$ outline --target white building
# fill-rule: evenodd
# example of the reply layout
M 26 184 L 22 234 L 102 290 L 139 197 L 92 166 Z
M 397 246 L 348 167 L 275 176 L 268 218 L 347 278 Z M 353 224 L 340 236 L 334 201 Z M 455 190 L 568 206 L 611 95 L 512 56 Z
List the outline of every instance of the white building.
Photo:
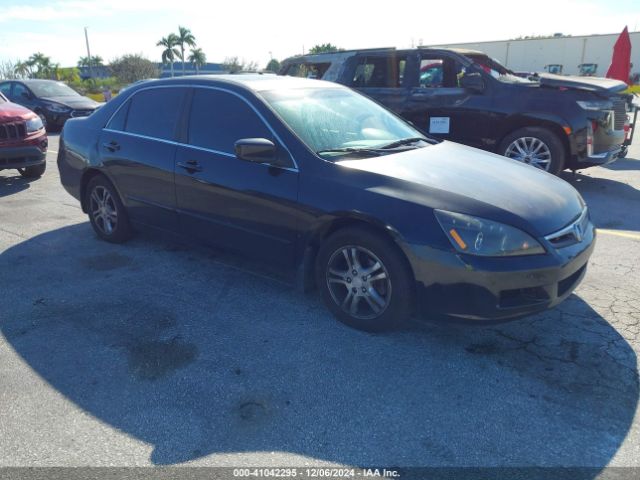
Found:
M 579 65 L 591 64 L 596 65 L 594 75 L 604 77 L 610 65 L 614 45 L 620 33 L 582 36 L 564 36 L 558 35 L 548 38 L 539 38 L 440 45 L 429 45 L 433 47 L 453 47 L 477 50 L 484 52 L 512 70 L 527 72 L 538 72 L 549 71 L 556 74 L 557 67 L 548 67 L 553 65 L 562 66 L 562 74 L 576 75 L 580 73 Z M 632 47 L 631 55 L 632 73 L 640 73 L 640 32 L 630 32 L 630 36 Z

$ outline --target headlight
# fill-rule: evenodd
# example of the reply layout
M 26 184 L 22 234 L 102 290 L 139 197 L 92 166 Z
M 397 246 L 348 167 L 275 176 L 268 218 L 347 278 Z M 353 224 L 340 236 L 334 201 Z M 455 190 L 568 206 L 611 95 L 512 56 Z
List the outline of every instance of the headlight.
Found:
M 473 255 L 494 257 L 542 254 L 546 251 L 537 241 L 525 232 L 510 226 L 482 218 L 440 210 L 434 210 L 435 216 L 454 247 L 457 251 Z
M 27 120 L 26 123 L 26 129 L 27 133 L 33 133 L 38 131 L 42 129 L 43 125 L 41 118 L 37 116 L 35 117 Z
M 52 112 L 61 113 L 67 112 L 71 110 L 72 109 L 68 107 L 60 104 L 54 103 L 46 103 L 45 106 L 46 109 Z
M 613 106 L 612 102 L 605 100 L 600 101 L 578 101 L 576 102 L 582 109 L 587 110 L 599 111 L 606 110 L 612 110 Z

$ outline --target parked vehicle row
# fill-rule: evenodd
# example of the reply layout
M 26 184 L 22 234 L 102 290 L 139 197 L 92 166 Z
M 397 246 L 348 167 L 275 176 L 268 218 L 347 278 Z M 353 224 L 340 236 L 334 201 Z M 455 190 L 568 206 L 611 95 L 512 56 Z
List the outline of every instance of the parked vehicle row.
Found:
M 332 81 L 357 89 L 402 116 L 423 131 L 435 137 L 454 141 L 500 154 L 556 174 L 564 169 L 581 169 L 589 166 L 606 164 L 626 154 L 625 124 L 628 120 L 629 97 L 620 93 L 627 88 L 623 82 L 600 78 L 568 77 L 543 74 L 535 81 L 519 77 L 496 61 L 477 51 L 452 49 L 419 48 L 406 50 L 385 49 L 359 50 L 294 57 L 284 61 L 280 71 L 281 75 L 309 77 Z
M 550 308 L 567 298 L 583 277 L 596 235 L 583 199 L 568 183 L 543 171 L 504 157 L 433 138 L 359 93 L 335 83 L 283 77 L 248 75 L 244 76 L 185 77 L 147 82 L 133 86 L 89 117 L 68 119 L 60 138 L 58 164 L 62 186 L 80 202 L 99 238 L 112 242 L 124 242 L 136 227 L 156 227 L 263 259 L 297 272 L 308 290 L 316 285 L 329 309 L 345 324 L 368 331 L 395 327 L 415 311 L 437 311 L 468 319 L 491 320 L 513 318 Z M 354 59 L 365 88 L 376 76 L 377 61 L 387 64 L 386 57 L 375 57 L 373 68 Z M 467 87 L 489 81 L 473 71 L 463 82 Z M 445 122 L 430 120 L 432 134 L 445 129 Z M 462 86 L 455 96 L 462 102 L 471 95 Z M 446 95 L 418 85 L 414 88 L 434 93 L 445 104 Z M 450 119 L 450 132 L 459 132 L 458 120 Z M 551 137 L 535 137 L 552 150 Z M 398 86 L 387 87 L 391 104 Z M 407 58 L 403 71 L 406 81 L 410 64 Z M 424 82 L 440 82 L 434 74 Z
M 39 117 L 33 112 L 19 105 L 9 102 L 4 95 L 0 92 L 0 170 L 11 169 L 17 169 L 23 177 L 36 178 L 44 174 L 46 167 L 46 156 L 48 141 L 45 129 Z
M 9 100 L 30 109 L 38 115 L 47 130 L 55 131 L 61 128 L 67 119 L 87 116 L 94 112 L 101 104 L 87 97 L 81 95 L 62 82 L 31 79 L 29 80 L 15 80 L 0 82 L 0 93 L 4 94 Z

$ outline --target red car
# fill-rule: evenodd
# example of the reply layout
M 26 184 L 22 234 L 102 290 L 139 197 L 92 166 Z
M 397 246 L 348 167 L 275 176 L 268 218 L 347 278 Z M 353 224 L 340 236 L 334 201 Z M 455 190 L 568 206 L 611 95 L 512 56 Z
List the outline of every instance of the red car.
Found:
M 36 178 L 44 174 L 46 167 L 46 155 L 48 143 L 47 135 L 42 122 L 38 115 L 26 108 L 10 102 L 0 92 L 0 170 L 9 169 L 17 169 L 23 177 Z

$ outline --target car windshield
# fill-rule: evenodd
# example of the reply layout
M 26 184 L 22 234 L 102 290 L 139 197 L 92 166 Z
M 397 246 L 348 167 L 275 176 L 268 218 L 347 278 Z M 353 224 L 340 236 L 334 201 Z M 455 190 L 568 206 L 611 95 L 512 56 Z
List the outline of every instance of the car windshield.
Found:
M 326 157 L 341 156 L 358 152 L 367 152 L 376 154 L 391 153 L 393 148 L 415 148 L 425 146 L 432 142 L 410 125 L 382 107 L 358 93 L 342 88 L 300 88 L 262 92 L 261 95 L 283 120 L 311 150 Z M 375 149 L 389 149 L 384 151 Z
M 30 83 L 28 86 L 37 97 L 61 97 L 80 96 L 78 93 L 63 83 L 54 81 L 39 81 Z
M 503 66 L 496 60 L 484 55 L 467 55 L 467 57 L 484 70 L 484 71 L 500 81 L 506 83 L 536 83 L 528 79 L 520 77 L 516 75 L 510 70 Z
M 8 100 L 4 97 L 2 93 L 0 93 L 0 104 L 6 103 Z

